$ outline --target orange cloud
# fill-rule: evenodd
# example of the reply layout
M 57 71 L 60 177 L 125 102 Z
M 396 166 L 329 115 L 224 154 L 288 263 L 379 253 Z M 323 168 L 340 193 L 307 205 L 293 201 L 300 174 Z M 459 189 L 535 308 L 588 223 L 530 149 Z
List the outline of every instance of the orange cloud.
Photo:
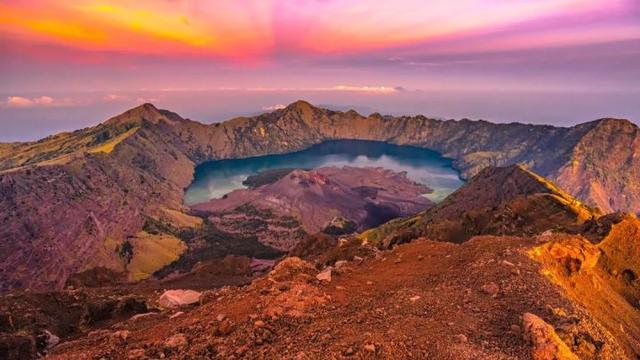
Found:
M 98 18 L 102 21 L 117 29 L 128 30 L 132 32 L 149 36 L 165 40 L 174 41 L 196 47 L 214 46 L 215 38 L 213 35 L 201 26 L 191 23 L 185 15 L 153 11 L 122 6 L 97 3 L 78 7 L 79 11 L 87 18 Z
M 26 41 L 34 41 L 57 44 L 88 50 L 116 51 L 140 54 L 183 55 L 211 55 L 239 57 L 263 52 L 272 45 L 270 30 L 264 27 L 265 22 L 251 17 L 249 13 L 241 13 L 241 5 L 221 5 L 216 8 L 219 13 L 212 14 L 194 9 L 181 9 L 175 7 L 179 2 L 136 1 L 130 2 L 116 0 L 106 1 L 92 1 L 88 0 L 69 3 L 46 0 L 39 6 L 24 4 L 0 4 L 0 25 L 2 32 L 20 36 Z M 225 9 L 231 11 L 226 18 Z

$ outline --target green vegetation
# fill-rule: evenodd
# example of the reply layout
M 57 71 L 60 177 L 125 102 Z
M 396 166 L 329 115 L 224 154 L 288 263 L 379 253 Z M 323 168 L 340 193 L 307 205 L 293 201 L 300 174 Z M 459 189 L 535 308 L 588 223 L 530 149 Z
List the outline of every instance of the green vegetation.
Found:
M 282 178 L 289 174 L 297 168 L 280 168 L 278 169 L 271 169 L 263 171 L 258 174 L 249 176 L 242 184 L 250 188 L 256 188 L 265 185 L 271 184 L 276 182 Z
M 252 205 L 247 203 L 240 206 L 234 209 L 234 211 L 246 214 L 248 216 L 255 217 L 266 218 L 270 219 L 274 217 L 273 211 L 270 209 L 259 209 Z
M 129 240 L 126 240 L 126 241 L 122 243 L 123 244 L 116 247 L 116 252 L 118 253 L 119 257 L 123 259 L 126 265 L 130 263 L 132 258 L 133 258 L 133 246 Z

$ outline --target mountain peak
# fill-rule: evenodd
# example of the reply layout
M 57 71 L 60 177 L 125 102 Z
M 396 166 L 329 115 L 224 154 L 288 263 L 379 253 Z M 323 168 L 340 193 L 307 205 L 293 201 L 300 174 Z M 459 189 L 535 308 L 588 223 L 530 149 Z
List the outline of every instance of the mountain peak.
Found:
M 629 130 L 638 129 L 637 125 L 631 121 L 627 119 L 615 118 L 603 118 L 595 120 L 577 126 L 588 126 L 592 129 L 599 130 Z
M 150 103 L 144 103 L 107 120 L 104 124 L 111 125 L 140 125 L 146 121 L 157 125 L 161 120 L 169 123 L 173 123 L 181 119 L 178 115 L 169 111 L 159 109 Z
M 159 110 L 151 103 L 144 103 L 135 108 L 133 109 L 140 108 L 147 110 Z
M 287 110 L 292 110 L 307 111 L 311 109 L 316 109 L 312 104 L 304 100 L 297 100 L 286 107 Z
M 323 109 L 314 106 L 308 102 L 303 100 L 298 100 L 288 105 L 283 111 L 286 115 L 295 117 L 300 119 L 307 124 L 311 124 L 319 118 L 325 113 Z

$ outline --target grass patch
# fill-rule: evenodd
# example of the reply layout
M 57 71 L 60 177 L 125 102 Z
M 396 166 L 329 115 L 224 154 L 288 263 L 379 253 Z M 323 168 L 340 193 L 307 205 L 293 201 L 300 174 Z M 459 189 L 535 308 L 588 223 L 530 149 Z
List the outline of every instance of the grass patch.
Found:
M 129 240 L 133 248 L 133 254 L 130 262 L 127 267 L 129 274 L 129 279 L 135 281 L 146 279 L 158 270 L 175 261 L 185 252 L 187 248 L 186 244 L 174 236 L 162 234 L 154 235 L 143 231 L 139 233 L 133 238 Z
M 114 138 L 107 141 L 103 143 L 98 146 L 88 150 L 89 153 L 111 153 L 118 144 L 133 134 L 138 131 L 139 127 L 134 127 L 119 135 Z

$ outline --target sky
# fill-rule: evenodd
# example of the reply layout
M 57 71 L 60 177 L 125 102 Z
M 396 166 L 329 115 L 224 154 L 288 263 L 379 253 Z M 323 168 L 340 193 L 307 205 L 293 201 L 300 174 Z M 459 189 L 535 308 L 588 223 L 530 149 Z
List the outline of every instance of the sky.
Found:
M 405 0 L 383 1 L 357 0 L 140 0 L 132 1 L 110 0 L 0 0 L 0 141 L 23 141 L 37 139 L 52 133 L 89 126 L 146 101 L 193 119 L 209 123 L 272 110 L 300 98 L 335 109 L 353 108 L 365 114 L 375 111 L 386 114 L 422 114 L 435 117 L 484 119 L 499 122 L 543 123 L 566 126 L 607 116 L 640 120 L 640 0 Z

